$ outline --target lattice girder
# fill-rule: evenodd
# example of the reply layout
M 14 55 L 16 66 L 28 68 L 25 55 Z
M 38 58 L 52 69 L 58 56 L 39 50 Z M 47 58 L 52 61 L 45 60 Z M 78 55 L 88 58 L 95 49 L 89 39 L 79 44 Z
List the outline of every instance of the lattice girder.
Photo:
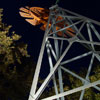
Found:
M 51 80 L 53 80 L 54 87 L 55 91 L 55 95 L 41 99 L 42 100 L 65 100 L 65 96 L 76 92 L 81 91 L 81 94 L 79 100 L 83 100 L 84 92 L 85 94 L 85 89 L 88 88 L 92 87 L 100 91 L 100 87 L 96 86 L 99 84 L 100 84 L 100 80 L 91 83 L 89 79 L 89 75 L 90 75 L 93 63 L 95 58 L 98 59 L 99 62 L 100 60 L 99 50 L 96 49 L 96 46 L 100 46 L 100 35 L 96 27 L 100 27 L 100 23 L 96 21 L 91 19 L 72 12 L 68 10 L 63 9 L 55 5 L 50 8 L 50 12 L 48 22 L 44 36 L 44 37 L 41 48 L 38 61 L 37 64 L 35 73 L 30 93 L 29 100 L 40 100 L 40 97 L 43 92 L 48 85 Z M 66 68 L 63 66 L 65 65 L 72 62 L 77 60 L 82 59 L 85 57 L 92 55 L 91 56 L 90 63 L 88 67 L 87 73 L 85 79 Z M 74 89 L 66 91 L 64 91 L 63 82 L 63 78 L 62 71 L 64 71 L 68 73 L 82 81 L 83 85 Z M 50 69 L 50 71 L 48 75 L 38 90 L 37 91 L 37 86 L 41 68 L 42 64 L 43 57 L 46 49 L 47 51 L 49 65 L 46 70 Z M 73 45 L 76 44 L 78 44 L 82 46 L 87 49 L 87 52 L 85 52 L 76 56 L 71 57 L 70 59 L 66 59 L 67 56 L 70 51 L 70 55 L 72 55 L 71 52 L 72 47 L 74 51 Z M 56 78 L 56 73 L 58 73 L 59 84 L 60 90 L 58 90 Z M 61 17 L 61 21 L 56 19 L 60 17 Z M 65 25 L 58 25 L 62 23 Z M 94 37 L 95 35 L 95 39 Z

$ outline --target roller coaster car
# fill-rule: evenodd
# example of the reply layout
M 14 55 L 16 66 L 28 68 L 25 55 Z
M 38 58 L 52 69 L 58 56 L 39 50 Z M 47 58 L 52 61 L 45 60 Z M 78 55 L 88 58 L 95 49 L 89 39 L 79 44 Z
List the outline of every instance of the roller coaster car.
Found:
M 44 8 L 36 7 L 30 7 L 26 6 L 25 8 L 23 7 L 20 8 L 20 12 L 19 12 L 22 17 L 25 17 L 25 20 L 31 24 L 35 26 L 41 24 L 42 23 L 43 24 L 40 28 L 41 30 L 45 30 L 46 28 L 47 23 L 49 15 L 49 10 Z M 74 31 L 72 28 L 68 28 L 63 32 L 60 31 L 58 32 L 57 33 L 58 36 L 71 37 L 75 36 Z M 58 23 L 54 26 L 56 26 L 56 30 L 58 30 L 64 27 L 64 25 L 67 26 L 69 25 L 64 23 L 66 22 L 64 21 L 62 21 Z M 63 18 L 59 16 L 59 17 L 56 18 L 56 21 L 59 21 L 63 19 Z M 51 25 L 52 24 L 49 24 L 49 28 Z

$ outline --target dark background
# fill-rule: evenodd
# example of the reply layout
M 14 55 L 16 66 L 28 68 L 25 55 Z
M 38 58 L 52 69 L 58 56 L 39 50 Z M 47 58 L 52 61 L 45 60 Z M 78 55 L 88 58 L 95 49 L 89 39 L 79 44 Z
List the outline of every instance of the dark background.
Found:
M 2 8 L 4 9 L 3 14 L 4 14 L 3 18 L 3 22 L 9 24 L 7 25 L 12 25 L 12 29 L 11 30 L 15 31 L 17 35 L 18 34 L 22 36 L 22 38 L 21 40 L 28 44 L 28 50 L 29 54 L 33 57 L 35 63 L 36 61 L 37 63 L 37 60 L 41 46 L 44 33 L 44 31 L 41 31 L 39 28 L 39 26 L 33 26 L 24 20 L 24 18 L 22 18 L 19 14 L 19 8 L 22 7 L 28 6 L 33 7 L 37 6 L 38 7 L 48 8 L 55 4 L 56 0 L 0 0 L 0 8 Z M 79 0 L 81 1 L 75 0 L 60 0 L 59 4 L 58 5 L 63 8 L 67 9 L 80 14 L 85 16 L 89 17 L 98 21 L 100 21 L 100 5 L 99 0 L 98 1 L 94 0 L 93 1 L 91 0 Z M 48 75 L 48 70 L 44 70 L 44 69 L 41 71 L 42 73 L 41 77 L 45 77 L 46 75 L 47 73 Z M 73 68 L 76 69 L 77 71 L 79 70 L 78 67 L 77 68 Z M 74 64 L 76 63 L 73 63 L 73 67 L 71 68 L 75 67 Z M 47 68 L 47 61 L 45 64 Z M 86 59 L 83 59 L 84 62 Z M 91 57 L 87 58 L 88 59 L 91 59 L 89 58 Z M 77 65 L 80 66 L 80 65 L 81 64 Z M 68 65 L 69 67 L 71 66 L 69 65 Z M 77 64 L 77 61 L 76 62 Z
M 29 6 L 33 7 L 37 6 L 39 7 L 48 8 L 55 4 L 56 0 L 1 0 L 0 3 L 0 8 L 4 8 L 4 19 L 3 21 L 9 25 L 12 25 L 13 26 L 12 29 L 13 30 L 18 34 L 22 36 L 22 40 L 26 43 L 28 44 L 28 48 L 29 54 L 31 54 L 33 57 L 36 62 L 38 57 L 38 56 L 42 41 L 44 33 L 44 31 L 41 31 L 38 26 L 35 26 L 35 27 L 25 21 L 24 18 L 22 18 L 19 14 L 19 9 L 20 7 Z M 61 7 L 72 11 L 83 15 L 99 21 L 100 21 L 100 5 L 99 0 L 98 1 L 94 0 L 93 1 L 91 0 L 79 0 L 81 1 L 75 0 L 59 0 L 58 6 L 59 5 Z

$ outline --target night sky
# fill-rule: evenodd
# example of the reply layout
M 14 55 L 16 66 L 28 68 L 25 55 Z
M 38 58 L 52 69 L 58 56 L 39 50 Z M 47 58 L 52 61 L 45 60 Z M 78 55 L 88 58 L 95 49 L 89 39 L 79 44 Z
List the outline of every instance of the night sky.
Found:
M 39 26 L 33 26 L 24 20 L 24 18 L 22 18 L 19 14 L 19 8 L 22 7 L 28 6 L 33 7 L 40 7 L 47 8 L 47 9 L 53 5 L 55 4 L 56 0 L 0 0 L 0 8 L 2 8 L 4 9 L 3 14 L 4 14 L 3 18 L 3 22 L 6 23 L 8 24 L 6 25 L 12 25 L 12 29 L 11 30 L 15 31 L 15 33 L 20 35 L 22 36 L 21 40 L 25 42 L 27 45 L 28 43 L 28 50 L 29 54 L 33 57 L 35 63 L 36 62 L 37 62 L 38 57 L 42 42 L 43 37 L 44 35 L 44 31 L 40 30 Z M 95 20 L 100 21 L 100 5 L 99 0 L 95 1 L 97 0 L 79 0 L 81 1 L 77 0 L 58 0 L 61 1 L 57 4 L 61 7 L 65 9 L 67 9 L 80 14 L 86 16 Z M 44 69 L 43 71 L 42 69 L 42 72 L 45 73 L 41 75 L 47 74 Z M 43 76 L 44 77 L 47 75 Z M 76 70 L 78 70 L 77 68 Z M 70 68 L 70 65 L 69 66 Z
M 22 36 L 22 40 L 26 43 L 28 44 L 28 48 L 29 54 L 33 57 L 36 62 L 38 57 L 38 56 L 42 41 L 44 33 L 44 31 L 41 31 L 38 26 L 35 26 L 35 27 L 25 21 L 24 18 L 22 18 L 19 14 L 19 8 L 21 7 L 28 6 L 33 7 L 31 6 L 35 7 L 35 6 L 39 7 L 48 8 L 55 4 L 56 0 L 1 0 L 0 3 L 0 8 L 4 8 L 4 19 L 3 21 L 9 25 L 12 25 L 13 26 L 12 29 L 13 30 L 18 34 Z M 60 0 L 59 4 L 57 4 L 61 7 L 72 11 L 83 15 L 99 21 L 100 21 L 100 5 L 99 7 L 100 3 L 98 1 L 94 0 L 93 1 L 88 0 L 84 1 L 86 0 L 79 0 L 81 1 L 75 0 Z

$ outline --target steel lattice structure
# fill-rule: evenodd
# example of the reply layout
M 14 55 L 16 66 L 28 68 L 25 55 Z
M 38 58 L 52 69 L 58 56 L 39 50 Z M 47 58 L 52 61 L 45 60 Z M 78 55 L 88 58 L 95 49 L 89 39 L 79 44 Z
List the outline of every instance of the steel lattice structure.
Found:
M 99 62 L 100 60 L 99 50 L 96 50 L 96 46 L 100 46 L 100 35 L 96 28 L 100 26 L 100 24 L 99 22 L 83 16 L 67 10 L 61 8 L 56 5 L 55 5 L 51 7 L 50 8 L 50 12 L 48 22 L 44 36 L 38 60 L 34 77 L 30 93 L 29 98 L 29 100 L 40 100 L 39 98 L 45 89 L 48 85 L 51 80 L 53 80 L 55 92 L 55 95 L 45 98 L 41 99 L 44 100 L 65 100 L 64 96 L 80 91 L 81 91 L 81 94 L 79 100 L 83 100 L 84 92 L 85 94 L 85 89 L 88 88 L 92 87 L 100 91 L 100 87 L 96 86 L 99 84 L 100 84 L 100 80 L 91 83 L 89 79 L 89 76 L 92 68 L 93 62 L 95 58 L 98 59 Z M 85 79 L 71 71 L 65 67 L 63 66 L 68 63 L 72 63 L 74 61 L 81 59 L 91 55 L 91 58 L 87 73 Z M 64 92 L 63 85 L 62 70 L 81 80 L 83 84 L 84 85 L 71 90 L 65 91 Z M 38 90 L 37 91 L 37 86 L 40 73 L 41 65 L 42 67 L 42 62 L 44 54 L 45 48 L 47 51 L 49 66 L 46 68 L 50 68 L 50 71 L 48 75 Z M 88 49 L 88 52 L 83 53 L 79 55 L 66 60 L 66 57 L 69 51 L 70 51 L 71 54 L 70 48 L 72 48 L 73 44 L 77 44 L 77 43 Z M 60 93 L 58 93 L 57 83 L 56 80 L 55 73 L 56 73 L 58 72 L 59 85 L 60 89 Z M 72 36 L 66 32 L 66 28 L 67 30 L 68 28 L 72 28 L 74 36 Z M 65 22 L 63 27 L 60 27 L 57 31 L 56 28 L 58 23 L 62 22 L 63 21 Z M 60 21 L 56 20 L 59 16 L 63 18 L 64 19 L 58 20 Z M 59 37 L 58 32 L 62 32 L 63 33 L 61 37 L 60 35 Z M 63 34 L 67 34 L 67 36 L 66 38 Z M 66 22 L 69 25 L 67 26 L 66 27 Z M 96 38 L 95 40 L 94 38 L 94 34 Z M 54 63 L 53 59 L 54 59 L 56 63 Z M 88 39 L 87 37 L 88 35 Z M 75 49 L 74 47 L 73 49 Z

